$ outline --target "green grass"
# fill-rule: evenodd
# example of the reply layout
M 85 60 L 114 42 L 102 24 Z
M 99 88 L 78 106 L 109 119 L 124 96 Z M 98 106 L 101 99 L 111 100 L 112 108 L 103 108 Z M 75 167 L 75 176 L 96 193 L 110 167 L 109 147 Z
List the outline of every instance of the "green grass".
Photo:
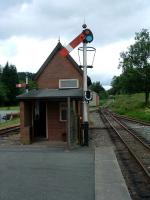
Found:
M 16 117 L 18 118 L 14 118 L 14 119 L 1 122 L 0 123 L 0 128 L 4 128 L 10 126 L 16 125 L 20 123 L 20 118 Z M 11 110 L 14 111 L 18 111 L 19 112 L 20 111 L 19 108 L 20 110 L 19 106 L 11 106 L 9 107 L 0 107 L 0 111 L 6 110 L 7 111 Z
M 15 119 L 4 121 L 6 122 L 0 122 L 0 129 L 3 128 L 5 128 L 11 126 L 20 124 L 20 118 L 13 118 Z
M 19 112 L 19 106 L 9 106 L 5 107 L 0 107 L 0 110 L 18 110 Z
M 100 106 L 102 106 L 107 105 L 105 104 L 109 101 L 106 99 L 100 99 Z
M 119 114 L 131 117 L 137 119 L 150 122 L 150 107 L 146 107 L 144 102 L 145 100 L 144 92 L 139 94 L 127 95 L 117 95 L 113 98 L 115 99 L 108 100 L 105 104 L 105 106 L 108 106 L 113 111 Z

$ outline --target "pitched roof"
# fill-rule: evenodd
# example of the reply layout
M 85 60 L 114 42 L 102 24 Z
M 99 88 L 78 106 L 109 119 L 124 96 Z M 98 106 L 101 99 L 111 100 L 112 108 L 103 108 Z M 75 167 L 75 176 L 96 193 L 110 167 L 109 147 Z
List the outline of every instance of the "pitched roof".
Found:
M 27 93 L 22 94 L 18 96 L 17 95 L 17 99 L 23 100 L 32 99 L 56 99 L 65 98 L 69 97 L 77 99 L 82 99 L 83 95 L 83 90 L 81 89 L 37 89 L 39 90 L 33 89 L 35 90 L 32 90 Z
M 54 56 L 59 50 L 63 48 L 62 44 L 61 44 L 59 41 L 54 49 L 45 61 L 36 74 L 34 78 L 34 80 L 36 80 L 44 70 L 48 64 L 49 63 L 50 63 Z M 72 57 L 68 54 L 66 57 L 72 64 L 79 72 L 80 74 L 81 72 L 81 76 L 83 72 L 79 66 Z

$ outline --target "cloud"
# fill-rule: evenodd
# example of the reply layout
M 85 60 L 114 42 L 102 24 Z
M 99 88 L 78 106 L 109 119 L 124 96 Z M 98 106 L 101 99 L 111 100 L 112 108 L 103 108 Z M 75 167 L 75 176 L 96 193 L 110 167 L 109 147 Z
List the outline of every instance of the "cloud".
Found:
M 116 41 L 119 39 L 126 39 L 130 38 L 133 33 L 144 27 L 145 28 L 149 27 L 150 22 L 149 17 L 150 7 L 149 0 L 134 0 L 130 1 L 128 0 L 124 1 L 116 0 L 115 1 L 109 0 L 92 0 L 94 1 L 87 0 L 86 2 L 77 0 L 76 1 L 64 0 L 60 1 L 50 0 L 40 1 L 42 0 L 20 0 L 14 0 L 10 1 L 6 0 L 0 2 L 0 11 L 2 11 L 0 15 L 0 25 L 1 29 L 0 38 L 8 38 L 12 36 L 19 36 L 34 37 L 46 39 L 50 37 L 54 38 L 60 36 L 69 38 L 68 40 L 81 31 L 81 26 L 85 17 L 87 23 L 93 31 L 95 36 L 95 41 L 99 46 L 107 44 L 110 42 Z
M 0 7 L 1 11 L 5 12 L 7 9 L 7 11 L 10 10 L 15 7 L 21 6 L 22 4 L 31 2 L 33 0 L 4 0 L 6 1 L 1 1 L 0 3 Z
M 118 75 L 121 73 L 121 69 L 118 69 L 119 60 L 120 56 L 120 53 L 125 50 L 133 43 L 134 43 L 134 39 L 132 38 L 129 40 L 124 40 L 108 44 L 104 46 L 100 47 L 96 47 L 96 53 L 94 62 L 93 67 L 93 69 L 88 69 L 88 75 L 91 77 L 92 81 L 100 81 L 102 85 L 110 85 L 111 83 L 111 81 L 114 75 Z M 77 54 L 77 50 L 74 50 L 71 54 L 74 59 L 75 59 L 78 64 L 79 62 L 78 56 Z M 89 62 L 89 57 L 88 60 Z
M 36 73 L 46 59 L 49 55 L 56 45 L 58 41 L 54 38 L 49 38 L 44 40 L 35 38 L 21 37 L 13 37 L 0 42 L 0 63 L 3 67 L 8 60 L 12 64 L 16 65 L 18 71 L 27 71 L 31 72 Z M 118 67 L 120 52 L 124 50 L 131 44 L 135 41 L 131 39 L 129 40 L 120 41 L 118 42 L 109 44 L 102 47 L 96 47 L 96 53 L 94 62 L 93 69 L 88 69 L 88 74 L 91 78 L 92 81 L 100 81 L 102 85 L 110 85 L 113 76 L 121 74 L 121 70 L 118 70 Z M 75 60 L 79 65 L 78 48 L 71 52 L 71 55 Z M 89 54 L 88 57 L 88 64 L 92 64 L 89 61 Z M 62 42 L 66 39 L 62 38 Z M 81 60 L 82 62 L 82 57 Z
M 82 31 L 82 26 L 85 17 L 85 21 L 94 34 L 94 40 L 91 45 L 96 47 L 97 51 L 93 69 L 88 69 L 88 72 L 92 79 L 92 81 L 99 81 L 104 85 L 110 85 L 111 80 L 114 75 L 118 75 L 121 71 L 118 70 L 118 62 L 120 52 L 125 50 L 133 41 L 135 31 L 138 32 L 143 28 L 150 28 L 150 20 L 149 16 L 150 10 L 150 5 L 149 0 L 128 0 L 124 1 L 116 0 L 88 0 L 84 1 L 78 0 L 75 1 L 65 0 L 58 1 L 54 0 L 6 0 L 4 1 L 0 1 L 0 25 L 1 29 L 0 34 L 0 64 L 3 65 L 8 61 L 15 65 L 19 71 L 27 71 L 36 72 L 56 45 L 58 40 L 59 36 L 63 45 L 66 45 Z M 73 58 L 78 62 L 77 48 L 72 53 Z
M 57 41 L 55 39 L 51 38 L 45 39 L 47 40 L 42 40 L 33 38 L 21 37 L 12 37 L 9 39 L 7 39 L 3 41 L 0 41 L 0 63 L 3 67 L 5 65 L 7 61 L 12 64 L 13 64 L 17 67 L 17 71 L 21 72 L 22 70 L 23 72 L 27 71 L 31 72 L 36 73 L 46 59 L 49 55 L 57 43 Z

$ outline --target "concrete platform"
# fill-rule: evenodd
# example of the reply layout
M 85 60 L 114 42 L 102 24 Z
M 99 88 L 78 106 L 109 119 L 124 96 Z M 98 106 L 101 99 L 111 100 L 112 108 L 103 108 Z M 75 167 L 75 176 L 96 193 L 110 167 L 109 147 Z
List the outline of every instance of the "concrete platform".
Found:
M 129 193 L 125 182 L 123 177 L 119 166 L 114 152 L 113 147 L 107 147 L 101 147 L 95 148 L 95 200 L 109 200 L 107 199 L 116 200 L 131 200 L 131 198 Z
M 131 198 L 124 179 L 114 152 L 114 145 L 104 124 L 98 111 L 92 111 L 94 112 L 90 112 L 90 119 L 92 123 L 93 127 L 89 130 L 91 140 L 90 142 L 91 148 L 95 149 L 95 200 L 131 200 Z
M 17 143 L 7 141 L 0 145 L 0 174 L 1 178 L 0 185 L 0 200 L 30 200 L 34 199 L 39 200 L 110 200 L 131 200 L 131 198 L 117 161 L 114 151 L 114 147 L 106 128 L 97 111 L 90 114 L 93 125 L 93 129 L 90 130 L 91 139 L 89 148 L 85 147 L 80 147 L 70 151 L 66 151 L 66 143 L 43 141 L 36 142 L 31 145 L 13 145 Z
M 38 146 L 40 147 L 29 147 L 23 146 L 19 148 L 10 146 L 12 147 L 0 147 L 0 200 L 94 200 L 94 151 L 89 149 L 85 147 L 70 151 L 65 151 L 60 148 L 53 148 Z

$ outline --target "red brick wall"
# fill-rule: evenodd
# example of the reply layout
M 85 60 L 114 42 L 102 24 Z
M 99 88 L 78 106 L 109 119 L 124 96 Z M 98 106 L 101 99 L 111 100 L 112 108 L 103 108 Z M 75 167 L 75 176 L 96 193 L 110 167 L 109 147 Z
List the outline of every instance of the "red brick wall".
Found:
M 59 88 L 59 79 L 78 79 L 79 81 L 79 87 L 82 87 L 82 76 L 79 72 L 72 64 L 67 58 L 61 58 L 57 53 L 48 65 L 40 75 L 36 81 L 40 89 L 41 88 L 50 88 L 54 89 Z
M 79 81 L 79 87 L 82 87 L 82 75 L 76 68 L 67 58 L 63 58 L 56 54 L 51 61 L 45 68 L 37 79 L 36 81 L 38 85 L 39 88 L 48 88 L 55 89 L 59 88 L 59 79 L 78 79 Z M 59 106 L 59 102 L 47 102 L 47 122 L 48 136 L 48 140 L 54 141 L 60 141 L 64 140 L 64 138 L 63 134 L 67 132 L 66 127 L 67 127 L 66 122 L 62 122 L 58 119 L 60 119 Z M 24 104 L 24 102 L 20 103 L 21 114 L 20 119 L 21 117 L 21 138 L 23 143 L 30 143 L 29 126 L 32 126 L 32 116 L 31 112 L 33 111 L 32 108 L 33 105 L 28 102 Z
M 20 102 L 20 126 L 21 142 L 24 144 L 30 144 L 31 140 L 30 141 L 31 137 L 30 128 L 32 124 L 32 103 L 26 102 Z
M 24 126 L 24 102 L 20 102 L 20 125 L 21 131 Z
M 63 133 L 66 133 L 66 122 L 63 122 L 59 121 L 60 116 L 59 115 L 59 102 L 49 102 L 47 105 L 47 110 L 48 126 L 48 140 L 58 141 L 62 141 L 63 139 Z

